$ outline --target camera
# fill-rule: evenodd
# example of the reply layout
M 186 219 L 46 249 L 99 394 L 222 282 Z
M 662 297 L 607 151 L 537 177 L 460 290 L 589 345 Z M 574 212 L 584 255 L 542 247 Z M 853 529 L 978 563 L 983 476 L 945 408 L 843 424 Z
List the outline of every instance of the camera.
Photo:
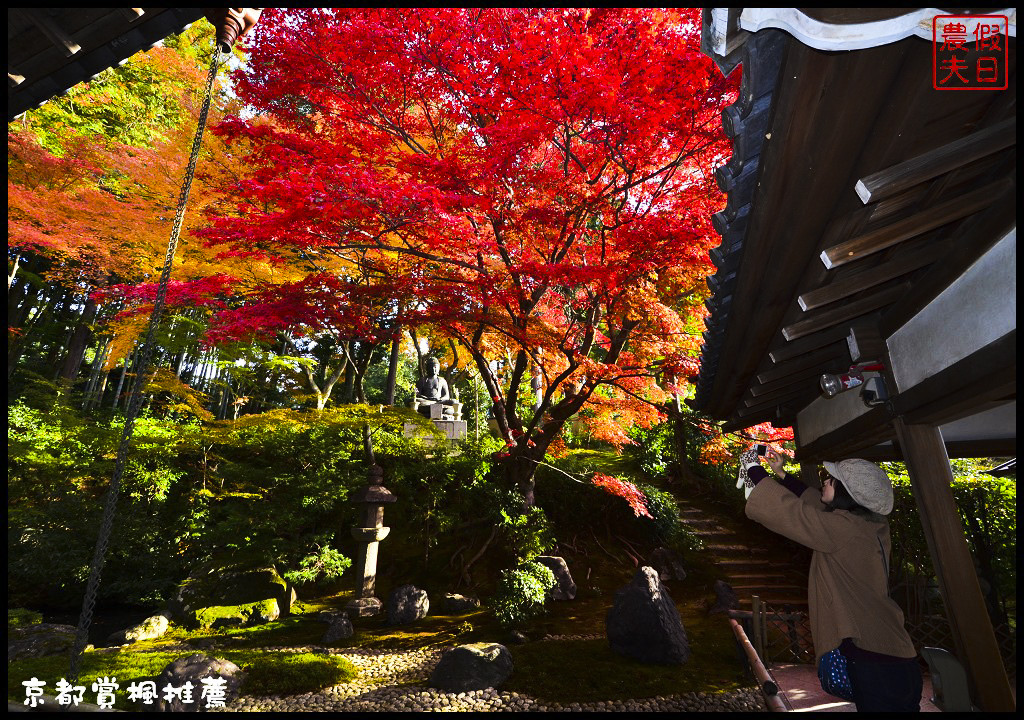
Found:
M 759 456 L 764 456 L 769 448 L 763 444 L 756 444 L 755 446 L 756 450 L 756 454 Z

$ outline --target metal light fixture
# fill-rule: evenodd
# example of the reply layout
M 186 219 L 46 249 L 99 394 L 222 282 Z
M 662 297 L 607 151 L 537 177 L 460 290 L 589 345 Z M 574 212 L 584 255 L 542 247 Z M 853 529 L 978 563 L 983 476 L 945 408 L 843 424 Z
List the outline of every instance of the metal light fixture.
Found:
M 888 391 L 884 379 L 880 376 L 875 376 L 865 380 L 861 393 L 861 397 L 865 404 L 871 407 L 885 404 L 888 400 Z
M 878 371 L 884 369 L 884 365 L 877 362 L 855 364 L 842 374 L 836 374 L 826 373 L 821 375 L 819 383 L 825 397 L 832 398 L 842 392 L 864 384 L 865 380 L 863 376 L 864 372 Z

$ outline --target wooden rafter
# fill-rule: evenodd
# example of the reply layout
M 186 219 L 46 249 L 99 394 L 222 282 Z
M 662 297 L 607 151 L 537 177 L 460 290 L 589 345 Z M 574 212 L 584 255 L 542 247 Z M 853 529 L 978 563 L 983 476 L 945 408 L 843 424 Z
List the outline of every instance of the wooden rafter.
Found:
M 864 290 L 884 283 L 916 270 L 929 264 L 945 253 L 945 246 L 939 247 L 929 244 L 910 253 L 857 274 L 804 293 L 798 297 L 798 303 L 803 311 L 809 311 L 844 299 Z
M 983 157 L 994 154 L 1016 143 L 1015 117 L 981 130 L 911 159 L 858 180 L 855 189 L 862 202 L 867 203 L 880 200 L 951 171 Z
M 830 269 L 854 261 L 978 212 L 989 206 L 1011 185 L 1011 181 L 1003 178 L 957 198 L 949 200 L 937 207 L 929 208 L 904 219 L 823 250 L 820 257 L 826 268 Z
M 74 39 L 51 19 L 39 9 L 25 8 L 12 8 L 11 12 L 34 24 L 46 38 L 57 47 L 62 49 L 66 57 L 70 57 L 80 52 L 82 48 Z
M 835 325 L 848 321 L 892 304 L 910 288 L 909 283 L 901 283 L 848 303 L 844 303 L 834 308 L 822 311 L 809 318 L 795 322 L 783 328 L 783 336 L 790 340 L 799 338 Z

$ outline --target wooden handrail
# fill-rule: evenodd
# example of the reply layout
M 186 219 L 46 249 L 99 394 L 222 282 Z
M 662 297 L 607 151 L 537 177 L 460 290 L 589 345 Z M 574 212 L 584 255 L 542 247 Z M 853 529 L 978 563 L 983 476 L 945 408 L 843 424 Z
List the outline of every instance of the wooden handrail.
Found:
M 743 649 L 753 672 L 759 684 L 769 710 L 773 712 L 787 712 L 787 708 L 778 694 L 779 688 L 758 656 L 756 651 L 750 642 L 740 623 L 730 616 L 728 620 L 738 641 Z

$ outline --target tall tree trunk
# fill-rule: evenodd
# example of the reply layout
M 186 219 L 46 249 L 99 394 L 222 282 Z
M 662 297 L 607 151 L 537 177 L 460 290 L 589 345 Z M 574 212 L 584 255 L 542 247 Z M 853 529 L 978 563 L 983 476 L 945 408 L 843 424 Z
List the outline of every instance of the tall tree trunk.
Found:
M 8 291 L 10 292 L 11 287 L 13 283 L 21 260 L 21 256 L 19 252 L 16 256 L 9 275 Z
M 77 377 L 87 348 L 92 335 L 92 324 L 97 312 L 97 305 L 90 296 L 86 301 L 80 320 L 74 327 L 68 346 L 67 354 L 60 372 L 60 377 L 73 382 Z
M 390 354 L 387 381 L 385 392 L 385 404 L 389 406 L 394 406 L 396 389 L 397 372 L 400 355 L 401 329 L 396 327 L 393 336 Z

